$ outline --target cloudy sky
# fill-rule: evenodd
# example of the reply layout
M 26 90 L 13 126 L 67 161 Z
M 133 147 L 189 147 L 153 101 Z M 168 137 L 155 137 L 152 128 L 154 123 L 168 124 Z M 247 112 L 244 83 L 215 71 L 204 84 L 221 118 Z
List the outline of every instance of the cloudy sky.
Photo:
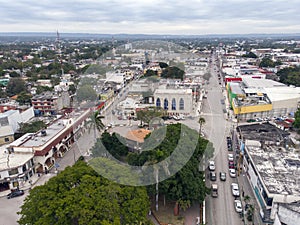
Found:
M 238 34 L 261 33 L 300 33 L 300 0 L 188 0 L 58 0 L 0 0 L 0 32 L 54 32 L 58 30 L 62 32 L 106 33 L 115 34 L 119 33 L 138 34 L 202 34 Z

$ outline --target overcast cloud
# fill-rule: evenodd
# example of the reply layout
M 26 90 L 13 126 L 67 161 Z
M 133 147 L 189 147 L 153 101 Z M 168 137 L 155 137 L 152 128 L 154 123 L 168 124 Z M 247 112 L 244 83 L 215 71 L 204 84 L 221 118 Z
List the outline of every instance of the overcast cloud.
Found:
M 236 34 L 259 33 L 300 33 L 300 0 L 253 0 L 249 1 L 243 0 L 142 0 L 72 0 L 41 0 L 37 1 L 33 0 L 16 0 L 10 1 L 4 0 L 0 0 L 0 32 L 53 32 L 57 30 L 61 32 L 77 32 L 100 33 L 124 33 L 135 34 L 139 33 L 150 34 Z

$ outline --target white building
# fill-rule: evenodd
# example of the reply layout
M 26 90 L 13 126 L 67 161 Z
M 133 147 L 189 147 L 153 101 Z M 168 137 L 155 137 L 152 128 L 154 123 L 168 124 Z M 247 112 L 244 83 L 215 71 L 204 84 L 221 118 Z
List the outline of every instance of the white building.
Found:
M 161 107 L 166 110 L 167 110 L 168 114 L 173 115 L 178 115 L 182 114 L 185 115 L 189 115 L 193 113 L 193 100 L 192 89 L 184 89 L 168 88 L 165 86 L 161 86 L 161 87 L 156 90 L 155 89 L 154 96 L 155 106 L 157 107 Z
M 10 110 L 6 112 L 0 114 L 0 145 L 3 144 L 12 142 L 14 139 L 13 134 L 19 129 L 20 125 L 20 123 L 25 123 L 29 121 L 30 119 L 34 117 L 34 114 L 33 107 L 32 107 L 20 113 L 20 111 L 18 110 Z
M 22 189 L 26 182 L 30 182 L 30 178 L 35 174 L 46 173 L 54 166 L 57 158 L 62 157 L 67 152 L 78 137 L 81 136 L 84 131 L 84 124 L 86 120 L 90 115 L 92 111 L 90 110 L 73 113 L 72 117 L 66 117 L 58 120 L 49 125 L 46 129 L 36 133 L 29 133 L 9 144 L 0 148 L 0 192 L 11 190 L 18 188 Z
M 295 219 L 300 217 L 299 208 L 297 213 L 297 211 L 289 209 L 288 205 L 300 201 L 300 164 L 299 149 L 293 149 L 288 146 L 288 133 L 281 130 L 267 123 L 262 124 L 239 126 L 240 134 L 244 139 L 243 162 L 243 168 L 255 195 L 259 208 L 260 215 L 265 223 L 272 223 L 277 220 L 279 220 L 284 224 L 300 224 L 291 221 L 297 221 Z M 292 216 L 292 214 L 294 219 L 290 220 L 286 217 Z

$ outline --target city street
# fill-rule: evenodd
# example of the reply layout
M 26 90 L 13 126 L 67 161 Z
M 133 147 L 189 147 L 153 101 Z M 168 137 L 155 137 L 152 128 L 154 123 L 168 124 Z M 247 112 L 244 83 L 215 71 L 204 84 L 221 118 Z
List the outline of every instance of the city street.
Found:
M 202 116 L 205 118 L 206 122 L 204 126 L 205 132 L 207 134 L 207 138 L 213 143 L 215 150 L 214 159 L 216 166 L 217 181 L 213 182 L 218 184 L 218 198 L 213 198 L 207 195 L 206 202 L 206 224 L 221 225 L 239 225 L 244 223 L 234 208 L 234 198 L 231 192 L 231 183 L 236 182 L 236 178 L 232 178 L 229 176 L 227 156 L 228 152 L 226 142 L 226 136 L 230 136 L 230 131 L 231 123 L 226 120 L 227 115 L 223 111 L 224 107 L 221 102 L 224 97 L 221 87 L 219 83 L 216 71 L 212 69 L 211 72 L 212 76 L 209 85 L 207 86 L 208 94 L 207 99 L 204 103 L 202 112 L 203 112 Z M 219 172 L 226 172 L 226 181 L 220 181 L 219 176 Z M 212 183 L 207 175 L 207 187 Z

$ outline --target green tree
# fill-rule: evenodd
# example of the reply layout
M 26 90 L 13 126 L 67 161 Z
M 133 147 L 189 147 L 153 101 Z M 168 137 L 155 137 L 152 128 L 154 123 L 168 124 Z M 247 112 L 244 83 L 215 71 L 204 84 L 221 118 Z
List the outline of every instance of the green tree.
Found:
M 13 71 L 9 73 L 10 75 L 10 77 L 20 77 L 20 74 L 14 71 Z
M 92 102 L 97 100 L 98 98 L 96 91 L 94 90 L 92 86 L 88 85 L 83 85 L 78 88 L 76 94 L 77 100 L 80 102 L 86 101 L 90 101 Z
M 148 223 L 147 217 L 147 213 L 149 209 L 149 202 L 145 187 L 132 187 L 122 186 L 105 179 L 100 176 L 90 167 L 84 161 L 79 161 L 72 167 L 68 167 L 56 176 L 52 178 L 44 185 L 35 187 L 26 198 L 19 213 L 21 217 L 18 224 L 56 224 L 60 225 L 67 224 L 73 225 L 88 224 L 109 224 L 118 225 Z
M 295 120 L 293 124 L 293 127 L 298 128 L 299 130 L 300 126 L 300 107 L 295 114 Z
M 157 71 L 156 71 L 149 69 L 145 72 L 144 77 L 158 76 L 157 75 Z
M 3 90 L 0 84 L 0 98 L 6 98 L 7 97 L 7 93 L 4 91 Z
M 137 112 L 137 119 L 141 121 L 141 126 L 143 122 L 149 125 L 150 121 L 155 118 L 161 118 L 166 115 L 166 110 L 163 109 L 159 107 L 149 107 L 144 110 L 141 110 Z
M 27 91 L 26 87 L 25 82 L 23 79 L 19 78 L 11 78 L 9 81 L 6 89 L 8 96 L 13 96 L 22 92 L 26 92 Z
M 34 133 L 38 131 L 47 127 L 45 123 L 46 122 L 40 121 L 33 121 L 35 122 L 27 123 L 20 123 L 19 126 L 20 124 L 19 132 L 23 134 L 30 133 Z
M 209 80 L 211 77 L 211 73 L 208 72 L 203 75 L 203 79 L 207 80 L 205 81 L 209 81 Z
M 261 61 L 259 65 L 259 67 L 274 67 L 281 64 L 282 63 L 278 61 L 276 62 L 275 62 L 271 59 L 268 57 L 264 57 Z
M 116 133 L 111 134 L 106 131 L 104 131 L 101 136 L 101 140 L 98 140 L 95 145 L 92 149 L 93 157 L 100 157 L 105 155 L 106 151 L 107 151 L 118 160 L 121 160 L 121 158 L 126 156 L 130 152 L 129 151 L 125 144 L 126 140 Z
M 39 94 L 43 93 L 44 92 L 51 91 L 54 89 L 52 87 L 44 86 L 39 86 L 41 85 L 37 86 L 37 88 L 36 93 Z
M 300 67 L 296 66 L 298 67 L 289 67 L 282 69 L 277 72 L 277 74 L 279 77 L 281 82 L 288 85 L 293 85 L 299 87 L 300 85 Z
M 70 84 L 72 85 L 69 85 L 69 91 L 71 94 L 75 94 L 76 90 L 76 88 L 74 84 Z
M 102 121 L 102 120 L 104 117 L 104 115 L 103 117 L 98 109 L 97 111 L 93 112 L 86 124 L 87 127 L 90 132 L 93 128 L 94 134 L 94 138 L 96 141 L 97 137 L 97 131 L 100 132 L 103 128 L 104 130 L 105 126 Z
M 249 58 L 258 58 L 258 57 L 255 53 L 251 52 L 247 52 L 249 53 L 242 55 L 242 57 Z
M 203 117 L 199 117 L 199 118 L 198 122 L 200 126 L 199 129 L 199 134 L 202 135 L 202 127 L 205 123 L 206 122 L 204 118 Z
M 183 80 L 184 78 L 184 76 L 185 72 L 181 69 L 177 67 L 173 66 L 169 67 L 168 67 L 163 70 L 161 74 L 161 77 L 164 78 L 179 79 Z
M 20 105 L 29 104 L 31 103 L 31 96 L 32 98 L 31 94 L 25 92 L 21 92 L 18 96 L 16 100 L 18 102 L 19 102 Z
M 159 62 L 160 69 L 161 67 L 163 69 L 168 67 L 168 64 L 163 62 Z
M 132 153 L 127 156 L 128 163 L 135 166 L 140 166 L 159 162 L 169 157 L 173 152 L 175 148 L 182 149 L 182 153 L 186 152 L 186 149 L 194 149 L 192 157 L 189 160 L 176 174 L 159 183 L 159 192 L 166 196 L 170 200 L 180 203 L 185 203 L 197 201 L 201 202 L 209 192 L 209 189 L 205 187 L 204 178 L 204 173 L 199 170 L 199 164 L 204 156 L 206 149 L 210 142 L 200 137 L 199 136 L 198 132 L 180 124 L 167 125 L 167 131 L 163 128 L 153 131 L 150 136 L 146 137 L 144 144 L 141 149 L 147 149 L 147 151 L 144 150 L 140 153 Z M 155 185 L 151 185 L 148 188 L 149 195 L 155 193 Z M 195 141 L 198 143 L 196 147 L 191 145 Z M 181 130 L 184 129 L 184 137 L 181 136 Z M 165 173 L 166 171 L 160 169 L 159 173 Z M 181 164 L 180 159 L 176 164 Z M 186 203 L 181 208 L 186 208 Z M 156 146 L 157 142 L 161 143 L 157 146 Z

